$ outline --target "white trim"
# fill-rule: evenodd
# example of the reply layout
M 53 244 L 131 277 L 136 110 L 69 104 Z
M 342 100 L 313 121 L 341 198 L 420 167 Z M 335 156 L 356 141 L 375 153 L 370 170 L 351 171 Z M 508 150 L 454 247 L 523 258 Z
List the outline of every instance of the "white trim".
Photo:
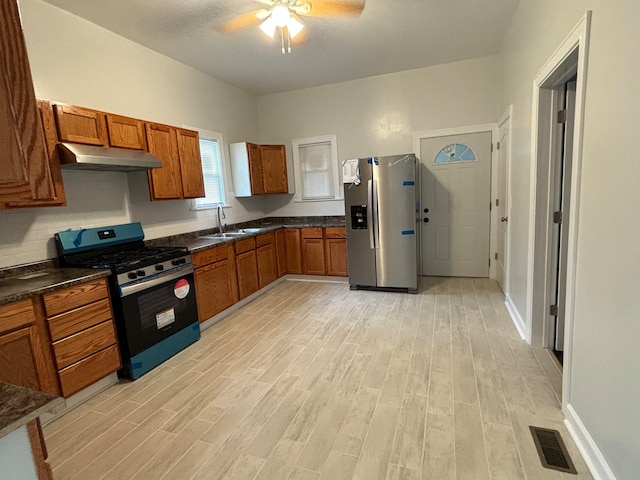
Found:
M 482 124 L 449 128 L 413 133 L 413 152 L 418 158 L 419 163 L 421 162 L 420 155 L 420 143 L 422 139 L 487 132 L 491 132 L 491 142 L 493 146 L 497 137 L 498 127 L 498 123 L 492 123 L 488 124 Z M 497 209 L 492 208 L 490 218 L 489 261 L 491 258 L 491 252 L 494 251 L 497 240 L 497 232 L 494 226 L 497 216 Z M 490 191 L 490 198 L 495 197 L 497 185 L 493 180 L 493 174 L 498 157 L 498 153 L 496 148 L 492 148 L 491 159 L 491 169 L 490 176 L 491 180 Z M 495 262 L 490 262 L 489 277 L 495 279 Z M 422 265 L 419 265 L 420 274 L 422 274 Z
M 512 139 L 513 125 L 513 104 L 510 104 L 506 111 L 502 115 L 496 127 L 495 139 L 496 143 L 500 140 L 499 133 L 500 127 L 508 121 L 509 140 L 506 161 L 506 194 L 507 198 L 501 200 L 507 202 L 506 207 L 506 215 L 507 219 L 511 218 L 512 196 L 511 166 L 512 158 L 512 147 L 513 143 Z M 503 255 L 504 277 L 503 282 L 505 297 L 510 294 L 510 277 L 511 235 L 511 223 L 507 221 L 506 230 L 507 228 L 507 237 L 505 242 Z M 498 198 L 499 178 L 497 178 L 499 171 L 497 167 L 499 160 L 499 150 L 496 149 L 496 168 L 495 191 L 492 187 L 493 198 Z M 497 251 L 498 227 L 498 209 L 494 207 L 495 211 L 495 219 L 496 231 L 494 236 L 496 249 L 493 251 Z M 495 271 L 492 278 L 496 278 Z
M 565 416 L 564 422 L 576 445 L 587 465 L 594 480 L 616 480 L 616 478 L 598 447 L 579 417 L 571 404 L 566 404 L 563 409 Z
M 526 326 L 525 322 L 511 298 L 508 292 L 505 296 L 505 306 L 518 332 L 522 339 L 526 341 Z
M 535 241 L 537 213 L 536 202 L 538 191 L 537 179 L 538 175 L 537 166 L 539 155 L 539 147 L 546 140 L 538 135 L 542 120 L 539 115 L 541 91 L 551 86 L 560 79 L 557 75 L 565 73 L 559 68 L 577 49 L 578 55 L 576 70 L 577 74 L 576 102 L 570 201 L 571 210 L 567 224 L 568 232 L 567 267 L 565 310 L 565 337 L 563 367 L 563 385 L 562 400 L 563 408 L 571 403 L 572 352 L 575 299 L 575 285 L 577 262 L 577 244 L 583 136 L 589 38 L 591 19 L 591 10 L 587 12 L 535 77 L 533 85 L 531 161 L 530 172 L 530 196 L 526 318 L 526 342 L 531 343 L 533 331 L 533 321 L 535 268 L 541 269 L 546 263 L 546 258 L 535 258 Z
M 340 180 L 341 175 L 337 149 L 337 137 L 334 133 L 330 135 L 326 135 L 296 139 L 292 139 L 292 149 L 294 168 L 295 194 L 293 200 L 295 202 L 339 201 L 343 200 L 343 189 Z M 332 197 L 307 199 L 302 197 L 303 188 L 299 155 L 299 147 L 303 145 L 307 145 L 319 143 L 327 143 L 328 141 L 331 146 L 331 152 L 332 178 L 334 193 Z

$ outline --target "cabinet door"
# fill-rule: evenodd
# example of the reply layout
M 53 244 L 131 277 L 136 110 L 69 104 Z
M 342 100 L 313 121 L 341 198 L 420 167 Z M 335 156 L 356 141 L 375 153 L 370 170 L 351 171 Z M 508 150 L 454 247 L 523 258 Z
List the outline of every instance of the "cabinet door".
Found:
M 35 358 L 36 353 L 39 348 L 37 338 L 36 326 L 30 326 L 13 332 L 0 336 L 0 381 L 18 385 L 36 390 L 41 390 L 38 375 L 38 370 Z
M 19 201 L 14 201 L 6 203 L 6 208 L 23 208 L 34 207 L 57 206 L 66 206 L 66 198 L 60 164 L 60 161 L 57 148 L 58 139 L 52 105 L 48 101 L 38 100 L 37 103 L 41 126 L 44 132 L 49 167 L 53 183 L 54 193 L 54 197 L 50 199 Z
M 184 129 L 176 129 L 183 193 L 183 198 L 199 198 L 205 196 L 205 192 L 201 158 L 199 144 L 199 136 L 198 132 Z
M 146 125 L 147 140 L 149 152 L 155 156 L 162 162 L 163 166 L 158 169 L 153 169 L 149 172 L 151 187 L 151 200 L 170 199 L 178 199 L 182 198 L 182 184 L 178 153 L 176 133 L 174 128 L 163 125 L 148 123 Z
M 276 254 L 274 245 L 271 243 L 258 247 L 256 251 L 257 257 L 258 270 L 259 288 L 261 288 L 275 281 L 278 277 L 276 261 Z
M 144 124 L 142 120 L 111 114 L 107 114 L 106 117 L 107 122 L 110 146 L 124 148 L 142 150 L 146 150 L 147 148 Z
M 309 275 L 326 275 L 324 249 L 324 240 L 320 239 L 310 239 L 304 238 L 302 241 L 302 251 L 303 273 Z
M 286 267 L 287 273 L 298 274 L 302 274 L 302 261 L 301 246 L 300 229 L 284 229 L 286 257 Z
M 54 194 L 44 136 L 40 124 L 28 58 L 16 0 L 11 0 L 0 3 L 0 81 L 0 202 L 13 201 L 45 200 L 54 198 Z
M 286 248 L 285 241 L 285 230 L 279 230 L 275 232 L 276 253 L 277 261 L 277 267 L 278 277 L 284 276 L 287 272 Z
M 54 105 L 54 109 L 58 131 L 59 141 L 104 146 L 108 146 L 108 137 L 105 114 L 101 112 L 81 107 L 60 105 Z
M 251 250 L 251 251 L 240 254 L 236 256 L 236 260 L 238 283 L 239 299 L 242 299 L 257 291 L 259 286 L 258 278 L 256 254 L 255 250 Z
M 235 303 L 233 292 L 234 290 L 232 283 L 236 282 L 236 279 L 230 275 L 229 264 L 231 260 L 226 259 L 215 263 L 195 270 L 195 284 L 198 313 L 200 322 L 207 320 Z
M 346 239 L 334 238 L 327 238 L 325 241 L 325 249 L 326 261 L 327 275 L 338 276 L 348 276 L 347 267 L 347 256 Z
M 285 145 L 260 145 L 260 152 L 262 163 L 264 182 L 264 193 L 271 194 L 284 193 L 288 193 L 288 183 Z
M 247 143 L 249 166 L 251 189 L 252 195 L 265 194 L 263 172 L 263 166 L 260 146 L 252 143 Z

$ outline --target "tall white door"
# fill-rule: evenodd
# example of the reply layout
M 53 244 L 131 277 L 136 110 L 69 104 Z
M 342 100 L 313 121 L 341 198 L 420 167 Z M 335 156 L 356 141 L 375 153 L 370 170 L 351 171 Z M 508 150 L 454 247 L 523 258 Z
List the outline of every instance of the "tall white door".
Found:
M 422 244 L 422 274 L 440 276 L 488 277 L 489 273 L 491 139 L 491 132 L 476 133 L 428 138 L 422 138 L 420 145 L 421 172 Z
M 506 273 L 507 245 L 508 206 L 509 196 L 507 179 L 509 166 L 508 162 L 509 142 L 509 119 L 508 117 L 499 125 L 498 136 L 498 170 L 497 174 L 498 182 L 498 195 L 494 202 L 494 206 L 497 210 L 498 223 L 497 226 L 497 243 L 494 258 L 496 262 L 496 278 L 504 293 L 508 293 Z

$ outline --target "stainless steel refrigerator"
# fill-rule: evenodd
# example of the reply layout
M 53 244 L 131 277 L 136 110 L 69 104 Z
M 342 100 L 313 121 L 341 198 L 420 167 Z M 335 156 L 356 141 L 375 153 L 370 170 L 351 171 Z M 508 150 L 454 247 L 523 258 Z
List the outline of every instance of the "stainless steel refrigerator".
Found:
M 414 154 L 364 158 L 346 161 L 343 166 L 345 209 L 347 229 L 348 267 L 350 288 L 389 289 L 400 289 L 415 293 L 418 287 L 419 225 L 419 203 L 417 183 L 417 161 Z

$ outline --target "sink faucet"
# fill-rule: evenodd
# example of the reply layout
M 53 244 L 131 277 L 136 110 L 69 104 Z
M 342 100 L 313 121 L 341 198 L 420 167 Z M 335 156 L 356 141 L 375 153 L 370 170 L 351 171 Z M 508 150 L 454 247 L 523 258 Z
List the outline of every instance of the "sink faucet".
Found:
M 218 204 L 217 207 L 217 215 L 218 225 L 220 233 L 224 233 L 224 229 L 225 225 L 222 223 L 222 219 L 226 218 L 223 209 L 222 205 Z

